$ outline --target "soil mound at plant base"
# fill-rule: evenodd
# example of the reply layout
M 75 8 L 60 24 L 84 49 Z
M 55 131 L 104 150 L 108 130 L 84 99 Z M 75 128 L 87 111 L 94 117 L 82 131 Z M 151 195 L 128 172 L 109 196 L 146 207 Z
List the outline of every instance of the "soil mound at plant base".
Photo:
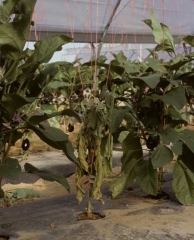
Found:
M 84 220 L 97 220 L 105 217 L 105 215 L 101 213 L 96 212 L 92 212 L 88 214 L 87 212 L 84 212 L 82 213 L 77 216 L 77 220 L 79 221 Z

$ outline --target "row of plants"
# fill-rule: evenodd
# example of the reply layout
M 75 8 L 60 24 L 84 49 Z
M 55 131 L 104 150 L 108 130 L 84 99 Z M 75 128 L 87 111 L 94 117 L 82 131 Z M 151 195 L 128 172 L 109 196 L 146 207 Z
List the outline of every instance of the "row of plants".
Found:
M 30 34 L 30 27 L 34 25 L 32 20 L 32 16 L 36 2 L 36 0 L 11 0 L 7 1 L 3 1 L 0 7 L 0 74 L 0 151 L 0 185 L 3 177 L 14 180 L 18 179 L 21 172 L 21 167 L 17 159 L 9 156 L 9 151 L 12 145 L 13 147 L 18 139 L 23 139 L 22 148 L 26 151 L 29 147 L 30 143 L 28 139 L 29 132 L 32 131 L 38 135 L 40 139 L 56 149 L 63 150 L 70 160 L 79 165 L 78 161 L 74 154 L 74 149 L 66 134 L 60 129 L 50 126 L 47 119 L 58 116 L 67 116 L 77 118 L 78 121 L 81 121 L 80 116 L 70 109 L 49 113 L 37 107 L 41 100 L 46 87 L 58 71 L 58 65 L 54 64 L 47 66 L 46 64 L 52 57 L 55 52 L 60 50 L 63 45 L 73 40 L 65 35 L 60 35 L 52 36 L 36 42 L 34 50 L 24 49 Z M 25 164 L 25 171 L 35 173 L 46 180 L 60 182 L 69 192 L 69 184 L 65 178 L 49 172 L 40 170 L 29 164 Z M 0 186 L 0 197 L 5 195 Z
M 113 53 L 114 58 L 108 65 L 106 57 L 102 56 L 87 63 L 81 64 L 77 61 L 73 63 L 62 62 L 48 63 L 55 51 L 60 50 L 63 45 L 73 40 L 65 35 L 52 36 L 36 42 L 34 50 L 23 50 L 29 34 L 30 26 L 34 24 L 31 19 L 36 0 L 11 0 L 2 2 L 0 21 L 0 68 L 1 72 L 0 81 L 0 151 L 1 155 L 0 166 L 0 178 L 17 179 L 22 170 L 17 159 L 8 157 L 10 147 L 14 145 L 18 139 L 24 138 L 23 146 L 25 151 L 30 146 L 27 137 L 30 130 L 36 133 L 42 141 L 57 149 L 63 150 L 68 158 L 76 164 L 77 199 L 81 202 L 85 193 L 84 185 L 88 185 L 88 196 L 87 215 L 91 218 L 92 211 L 91 200 L 94 198 L 103 202 L 101 190 L 103 178 L 109 176 L 112 170 L 113 146 L 114 142 L 120 141 L 122 145 L 123 155 L 121 159 L 122 165 L 120 174 L 111 184 L 110 189 L 113 197 L 117 197 L 129 185 L 136 181 L 147 194 L 156 196 L 162 192 L 163 174 L 163 167 L 167 164 L 172 162 L 176 155 L 176 162 L 174 166 L 172 187 L 178 200 L 185 205 L 194 204 L 194 166 L 192 162 L 194 157 L 194 133 L 189 127 L 188 116 L 193 114 L 192 109 L 194 92 L 193 77 L 193 53 L 181 55 L 176 53 L 174 40 L 167 26 L 157 21 L 152 11 L 151 19 L 143 20 L 152 30 L 157 46 L 150 51 L 150 55 L 142 62 L 132 62 L 126 58 L 122 52 L 117 55 Z M 83 125 L 78 136 L 78 159 L 74 154 L 74 149 L 66 134 L 59 129 L 49 125 L 48 118 L 66 116 L 77 118 Z M 35 173 L 46 180 L 57 181 L 69 190 L 68 181 L 62 176 L 38 169 L 27 163 L 24 169 L 30 173 Z M 189 46 L 194 47 L 194 36 L 187 36 L 182 39 Z M 166 51 L 170 57 L 169 62 L 159 58 L 159 51 Z M 61 107 L 65 110 L 49 112 L 54 102 L 56 106 L 55 111 Z M 191 111 L 184 112 L 184 106 L 190 107 Z M 5 196 L 3 191 L 0 187 L 0 197 Z M 73 129 L 70 124 L 69 129 Z

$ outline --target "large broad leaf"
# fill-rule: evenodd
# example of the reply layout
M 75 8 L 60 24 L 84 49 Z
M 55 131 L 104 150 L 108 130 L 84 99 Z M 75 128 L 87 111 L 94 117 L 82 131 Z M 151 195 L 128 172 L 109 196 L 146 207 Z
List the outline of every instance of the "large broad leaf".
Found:
M 192 35 L 188 35 L 182 39 L 184 40 L 184 41 L 193 47 L 194 47 L 194 36 Z
M 21 172 L 21 167 L 17 159 L 6 157 L 6 159 L 5 157 L 1 163 L 0 161 L 0 177 L 7 178 L 13 180 L 17 180 Z
M 181 160 L 180 160 L 176 162 L 176 163 L 173 170 L 173 176 L 172 187 L 176 197 L 183 205 L 189 205 L 194 204 L 194 173 L 188 168 L 185 165 Z
M 27 128 L 31 129 L 38 135 L 40 139 L 52 147 L 63 151 L 65 153 L 69 160 L 70 160 L 80 166 L 80 165 L 75 155 L 74 154 L 74 149 L 71 143 L 68 138 L 68 135 L 66 134 L 61 130 L 54 127 L 49 126 L 48 124 L 44 123 L 39 124 L 39 126 L 34 125 L 28 122 L 27 124 Z
M 135 167 L 137 163 L 137 159 L 133 158 L 134 159 L 129 159 L 128 163 L 125 165 L 125 169 L 126 171 L 121 173 L 121 174 L 117 179 L 112 182 L 110 186 L 110 190 L 112 193 L 112 197 L 114 198 L 118 196 L 124 191 L 127 186 L 132 184 L 136 176 Z
M 65 177 L 64 177 L 61 175 L 55 174 L 51 172 L 46 170 L 42 170 L 38 169 L 32 165 L 28 163 L 27 162 L 24 166 L 26 172 L 31 173 L 33 173 L 37 175 L 43 179 L 47 181 L 55 181 L 59 183 L 66 188 L 68 192 L 70 191 L 70 187 L 68 182 Z
M 185 93 L 185 89 L 182 87 L 176 87 L 167 92 L 165 95 L 161 96 L 154 94 L 151 96 L 153 100 L 161 100 L 166 104 L 174 106 L 178 109 L 180 110 L 181 109 L 186 105 L 187 101 Z
M 153 168 L 152 164 L 150 160 L 140 160 L 136 165 L 135 169 L 136 173 L 136 180 L 144 192 L 151 195 L 156 195 L 158 191 L 158 177 L 157 170 Z
M 175 144 L 178 140 L 179 142 L 180 136 L 179 134 L 175 129 L 171 128 L 167 128 L 165 129 L 160 133 L 162 140 L 163 144 L 169 145 L 171 143 Z
M 163 50 L 163 51 L 165 50 L 169 52 L 175 52 L 175 46 L 173 38 L 169 30 L 168 26 L 167 26 L 163 24 L 158 22 L 154 14 L 154 11 L 152 11 L 151 14 L 151 19 L 144 20 L 143 22 L 145 22 L 152 30 L 153 34 L 155 38 L 156 43 L 159 44 L 160 49 L 158 47 L 158 50 Z
M 164 68 L 164 64 L 160 58 L 160 60 L 156 58 L 146 58 L 145 60 L 148 64 L 148 69 L 146 71 L 148 72 L 151 68 L 151 71 L 163 73 L 161 74 L 165 74 L 167 71 L 165 67 Z
M 172 70 L 170 71 L 176 70 L 176 71 L 178 70 L 187 63 L 192 61 L 193 59 L 190 57 L 186 57 L 180 54 L 177 54 L 175 57 L 170 60 L 170 62 L 166 63 L 165 62 L 165 66 L 166 68 Z
M 179 119 L 184 120 L 182 115 L 180 111 L 173 106 L 169 106 L 168 111 L 168 115 L 173 119 Z
M 40 126 L 34 125 L 28 122 L 27 124 L 27 128 L 32 129 L 43 141 L 52 146 L 53 144 L 53 147 L 57 148 L 58 144 L 58 142 L 60 147 L 60 143 L 68 142 L 68 135 L 66 134 L 60 129 L 53 127 L 52 127 L 46 123 L 42 123 L 38 125 Z
M 185 129 L 181 135 L 181 139 L 194 154 L 194 131 L 191 131 L 187 129 Z
M 141 148 L 140 140 L 137 136 L 131 133 L 129 133 L 122 143 L 123 155 L 121 160 L 122 162 L 121 176 L 111 183 L 110 189 L 112 192 L 112 197 L 116 197 L 120 194 L 121 194 L 123 190 L 128 186 L 126 185 L 132 184 L 136 176 L 135 166 L 143 157 L 142 146 Z
M 36 0 L 30 0 L 32 1 L 27 0 L 25 4 L 28 4 L 28 12 L 25 12 L 25 13 L 20 19 L 13 22 L 8 23 L 0 25 L 0 40 L 1 48 L 3 55 L 7 58 L 15 60 L 19 60 L 18 59 L 23 51 L 24 46 L 28 38 L 29 31 L 31 20 L 31 19 L 35 4 L 36 4 Z
M 194 79 L 193 81 L 194 77 L 194 72 L 188 72 L 184 73 L 178 76 L 178 79 L 182 80 L 182 81 L 187 83 L 189 85 L 193 87 L 194 87 Z
M 194 173 L 194 153 L 186 146 L 188 145 L 183 144 L 182 149 L 182 154 L 177 158 L 180 159 L 181 159 L 186 166 Z
M 6 110 L 12 115 L 17 111 L 15 110 L 17 110 L 27 104 L 31 103 L 36 99 L 34 98 L 24 98 L 21 96 L 17 94 L 12 93 L 10 94 L 5 94 L 2 96 L 2 100 L 1 103 Z
M 172 151 L 166 146 L 161 144 L 157 146 L 154 150 L 151 155 L 151 161 L 154 168 L 155 169 L 162 167 L 166 164 L 170 163 L 173 159 L 173 155 Z
M 28 121 L 33 124 L 37 124 L 50 118 L 58 116 L 64 116 L 75 117 L 80 123 L 81 121 L 80 116 L 74 111 L 70 109 L 64 109 L 66 110 L 62 110 L 62 111 L 49 114 L 43 113 L 45 114 L 39 115 L 35 115 L 29 118 Z
M 131 80 L 138 81 L 136 80 L 142 81 L 149 87 L 152 89 L 153 89 L 157 86 L 160 81 L 160 77 L 163 75 L 160 73 L 155 73 L 151 75 L 149 74 L 148 76 L 136 77 L 130 77 Z
M 44 67 L 44 68 L 35 78 L 30 81 L 29 80 L 28 87 L 28 96 L 33 97 L 34 97 L 38 96 L 47 84 L 48 82 L 52 80 L 52 79 L 55 75 L 57 73 L 58 69 L 54 64 L 49 64 L 45 66 Z
M 69 37 L 64 35 L 54 35 L 56 36 L 51 36 L 42 40 L 36 42 L 35 47 L 34 53 L 28 58 L 24 65 L 21 66 L 21 69 L 27 69 L 29 73 L 30 70 L 31 71 L 42 63 L 46 63 L 51 59 L 53 55 L 56 51 L 60 50 L 60 47 L 65 44 L 72 41 L 73 40 Z
M 8 1 L 3 1 L 0 7 L 0 22 L 1 24 L 5 24 L 5 23 L 9 22 L 11 14 L 12 15 L 14 11 L 14 9 L 15 7 L 18 2 L 18 0 L 8 0 L 10 1 L 6 0 Z
M 117 108 L 113 108 L 110 119 L 111 119 L 111 133 L 113 133 L 117 131 L 123 120 L 125 116 L 129 110 L 128 108 L 123 109 Z
M 171 145 L 171 149 L 173 153 L 177 155 L 181 155 L 182 154 L 183 142 L 181 141 L 177 141 L 179 142 L 174 143 L 172 147 Z

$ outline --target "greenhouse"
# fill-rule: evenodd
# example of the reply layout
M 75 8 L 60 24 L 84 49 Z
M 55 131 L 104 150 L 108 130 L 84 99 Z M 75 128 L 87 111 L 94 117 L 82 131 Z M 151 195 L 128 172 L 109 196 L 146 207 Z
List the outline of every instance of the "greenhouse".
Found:
M 0 185 L 0 240 L 64 240 L 123 240 L 162 239 L 183 240 L 194 239 L 193 217 L 194 193 L 194 52 L 194 1 L 189 0 L 13 0 L 0 0 L 0 7 Z

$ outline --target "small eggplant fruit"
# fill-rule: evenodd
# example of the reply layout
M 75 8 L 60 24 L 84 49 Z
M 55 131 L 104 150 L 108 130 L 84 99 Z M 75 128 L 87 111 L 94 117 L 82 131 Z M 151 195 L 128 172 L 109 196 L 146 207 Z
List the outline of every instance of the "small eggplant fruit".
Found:
M 28 140 L 27 138 L 23 140 L 22 145 L 23 146 L 21 146 L 24 151 L 27 151 L 28 150 L 30 146 L 30 143 L 29 138 Z
M 157 148 L 157 146 L 159 143 L 159 136 L 153 136 L 149 135 L 148 139 L 146 141 L 146 145 L 148 149 L 153 150 L 156 146 Z

